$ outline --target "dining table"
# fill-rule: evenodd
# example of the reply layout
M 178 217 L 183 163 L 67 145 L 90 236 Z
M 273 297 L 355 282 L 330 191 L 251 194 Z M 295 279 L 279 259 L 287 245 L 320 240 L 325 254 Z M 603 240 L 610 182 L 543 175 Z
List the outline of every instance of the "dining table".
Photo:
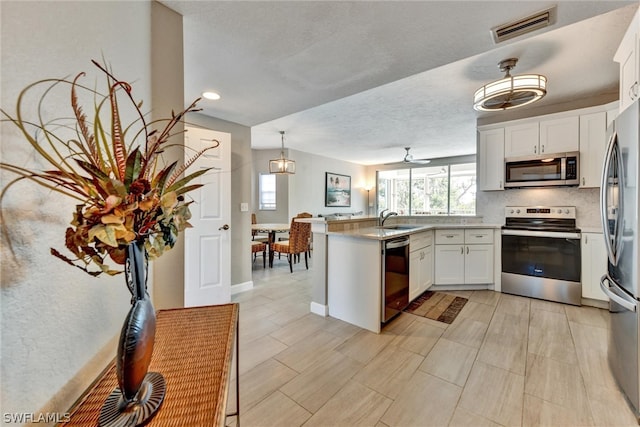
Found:
M 269 268 L 273 267 L 274 252 L 273 249 L 273 243 L 276 239 L 276 233 L 284 233 L 289 232 L 290 228 L 290 224 L 284 223 L 259 223 L 255 224 L 252 224 L 252 231 L 264 233 L 268 233 L 268 239 L 267 244 L 269 248 Z

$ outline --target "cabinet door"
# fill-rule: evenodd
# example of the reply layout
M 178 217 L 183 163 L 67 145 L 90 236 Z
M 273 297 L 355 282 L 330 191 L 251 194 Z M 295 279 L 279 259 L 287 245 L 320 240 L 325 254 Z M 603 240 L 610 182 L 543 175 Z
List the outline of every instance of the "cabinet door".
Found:
M 513 157 L 525 156 L 534 154 L 538 154 L 539 146 L 539 126 L 537 121 L 530 123 L 522 124 L 505 127 L 505 141 L 504 156 L 508 158 Z
M 464 268 L 465 284 L 481 284 L 492 283 L 494 282 L 493 265 L 493 255 L 494 247 L 490 244 L 483 244 L 479 245 L 465 245 L 465 257 Z
M 580 188 L 600 187 L 600 182 L 603 162 L 606 146 L 606 112 L 599 112 L 580 116 L 580 165 L 579 169 L 581 178 L 580 177 Z
M 464 245 L 435 245 L 435 285 L 446 284 L 464 284 Z
M 602 233 L 583 233 L 581 240 L 581 269 L 582 297 L 604 301 L 608 301 L 608 297 L 602 291 L 599 284 L 601 277 L 607 272 L 607 257 L 604 239 Z
M 618 62 L 620 66 L 619 84 L 620 112 L 624 111 L 628 107 L 637 99 L 639 94 L 638 81 L 640 70 L 638 55 L 640 47 L 638 46 L 639 40 L 638 34 L 639 18 L 639 12 L 636 13 L 624 36 L 614 57 L 614 61 Z
M 433 273 L 434 267 L 434 245 L 423 248 L 424 255 L 421 263 L 422 273 L 422 292 L 429 289 L 433 285 L 434 277 Z
M 409 277 L 409 300 L 411 301 L 418 297 L 422 292 L 421 288 L 422 278 L 421 250 L 417 250 L 410 252 Z
M 554 153 L 579 151 L 579 116 L 574 116 L 540 121 L 540 139 L 539 154 L 550 154 Z
M 503 186 L 505 169 L 504 162 L 504 128 L 479 131 L 479 145 L 478 149 L 479 157 L 479 185 L 481 191 L 504 190 Z

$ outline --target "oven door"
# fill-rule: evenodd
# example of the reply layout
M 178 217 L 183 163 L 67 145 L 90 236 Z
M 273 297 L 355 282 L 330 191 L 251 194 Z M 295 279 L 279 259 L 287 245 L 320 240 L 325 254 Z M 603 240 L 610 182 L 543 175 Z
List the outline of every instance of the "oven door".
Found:
M 581 282 L 581 256 L 580 233 L 544 232 L 540 231 L 512 230 L 502 229 L 502 272 L 535 277 L 540 277 L 570 282 Z

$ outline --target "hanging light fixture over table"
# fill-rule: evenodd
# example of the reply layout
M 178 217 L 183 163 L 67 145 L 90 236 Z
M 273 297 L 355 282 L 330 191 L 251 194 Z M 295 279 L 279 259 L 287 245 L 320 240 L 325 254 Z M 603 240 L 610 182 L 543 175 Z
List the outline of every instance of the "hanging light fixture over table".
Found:
M 515 108 L 530 104 L 540 99 L 546 95 L 546 86 L 547 80 L 545 76 L 537 74 L 530 74 L 511 76 L 510 72 L 515 66 L 518 60 L 517 58 L 510 58 L 504 60 L 499 63 L 500 70 L 506 73 L 504 78 L 485 85 L 478 89 L 474 95 L 474 109 L 481 111 L 497 111 Z
M 271 160 L 269 162 L 269 172 L 275 174 L 295 174 L 295 161 L 291 160 L 285 158 L 284 153 L 284 137 L 285 131 L 280 131 L 282 144 L 281 147 L 281 153 L 280 158 Z

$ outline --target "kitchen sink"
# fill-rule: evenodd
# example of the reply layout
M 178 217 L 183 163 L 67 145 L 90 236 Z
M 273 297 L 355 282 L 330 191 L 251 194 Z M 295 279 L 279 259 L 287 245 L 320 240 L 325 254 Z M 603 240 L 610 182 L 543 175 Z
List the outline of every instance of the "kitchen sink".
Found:
M 398 224 L 396 225 L 383 226 L 379 228 L 393 230 L 408 230 L 418 228 L 423 226 L 419 225 L 403 224 Z

